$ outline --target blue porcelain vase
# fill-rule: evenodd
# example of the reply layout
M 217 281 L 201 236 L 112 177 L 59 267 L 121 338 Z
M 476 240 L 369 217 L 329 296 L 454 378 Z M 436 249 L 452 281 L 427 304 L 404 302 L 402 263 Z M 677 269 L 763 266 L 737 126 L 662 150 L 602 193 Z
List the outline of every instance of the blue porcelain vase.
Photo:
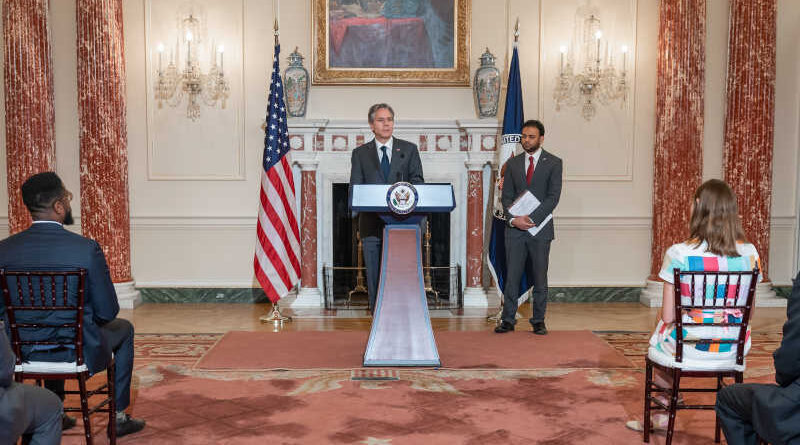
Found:
M 500 73 L 495 64 L 495 57 L 487 48 L 480 58 L 481 65 L 476 72 L 473 85 L 479 118 L 489 118 L 497 115 L 501 84 Z
M 287 109 L 288 116 L 293 117 L 304 117 L 306 113 L 306 109 L 309 86 L 309 76 L 308 71 L 302 66 L 303 57 L 296 48 L 288 57 L 289 64 L 284 73 L 285 100 Z

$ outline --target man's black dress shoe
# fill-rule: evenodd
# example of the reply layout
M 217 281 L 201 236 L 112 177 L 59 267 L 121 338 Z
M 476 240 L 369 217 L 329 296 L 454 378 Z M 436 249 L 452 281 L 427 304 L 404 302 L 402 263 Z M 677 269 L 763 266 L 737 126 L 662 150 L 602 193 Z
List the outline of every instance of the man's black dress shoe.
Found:
M 533 333 L 539 335 L 547 335 L 548 332 L 544 322 L 537 322 L 539 323 L 534 323 L 532 324 L 533 328 Z
M 116 427 L 117 431 L 116 436 L 120 437 L 141 431 L 144 427 L 146 422 L 143 420 L 130 417 L 127 413 L 125 413 L 123 419 L 117 418 L 116 423 Z
M 506 322 L 501 322 L 494 330 L 495 333 L 506 333 L 512 331 L 514 331 L 514 325 Z
M 62 431 L 65 431 L 70 429 L 76 426 L 77 421 L 75 417 L 72 417 L 65 414 L 62 414 Z

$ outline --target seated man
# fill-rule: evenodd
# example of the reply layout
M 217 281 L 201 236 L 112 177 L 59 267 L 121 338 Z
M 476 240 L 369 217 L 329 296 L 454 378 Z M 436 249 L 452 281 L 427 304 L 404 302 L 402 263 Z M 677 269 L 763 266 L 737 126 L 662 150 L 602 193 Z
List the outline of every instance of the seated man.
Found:
M 60 443 L 62 430 L 61 426 L 62 404 L 56 395 L 46 389 L 31 385 L 21 384 L 13 381 L 14 370 L 16 359 L 12 350 L 4 327 L 0 327 L 0 444 L 13 444 L 23 435 L 23 444 L 46 445 L 56 445 Z
M 83 352 L 90 374 L 105 370 L 113 354 L 115 361 L 115 397 L 117 413 L 117 435 L 122 436 L 140 431 L 146 425 L 143 420 L 131 418 L 125 412 L 130 403 L 130 386 L 133 368 L 133 326 L 128 320 L 115 318 L 119 311 L 119 306 L 104 254 L 97 242 L 66 230 L 63 225 L 73 223 L 70 203 L 72 196 L 55 173 L 47 172 L 31 176 L 21 187 L 23 200 L 33 219 L 33 224 L 26 230 L 0 241 L 0 267 L 9 270 L 73 270 L 81 267 L 87 271 L 83 323 Z M 75 360 L 71 351 L 56 350 L 32 351 L 25 359 L 32 361 L 56 361 Z M 64 399 L 64 381 L 46 381 L 45 386 Z M 66 417 L 65 426 L 73 426 L 75 421 Z M 0 300 L 0 316 L 5 317 L 5 310 Z
M 787 320 L 784 325 L 781 345 L 774 353 L 775 376 L 777 384 L 737 384 L 726 387 L 719 391 L 716 404 L 716 410 L 721 421 L 723 430 L 728 443 L 732 445 L 745 444 L 758 445 L 758 436 L 774 445 L 800 443 L 800 273 L 798 273 L 788 302 L 787 313 Z

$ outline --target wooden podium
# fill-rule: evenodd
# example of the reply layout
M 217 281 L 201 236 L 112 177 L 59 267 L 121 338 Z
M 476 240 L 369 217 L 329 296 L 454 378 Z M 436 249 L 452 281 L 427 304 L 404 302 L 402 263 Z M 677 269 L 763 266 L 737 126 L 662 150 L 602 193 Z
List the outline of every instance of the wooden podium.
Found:
M 350 191 L 350 206 L 353 211 L 378 213 L 386 223 L 383 234 L 381 270 L 370 335 L 364 356 L 363 366 L 440 366 L 441 364 L 431 326 L 426 297 L 422 265 L 420 221 L 426 213 L 439 212 L 450 212 L 455 206 L 454 194 L 451 184 L 412 184 L 401 182 L 392 185 L 380 184 L 370 184 L 354 185 Z

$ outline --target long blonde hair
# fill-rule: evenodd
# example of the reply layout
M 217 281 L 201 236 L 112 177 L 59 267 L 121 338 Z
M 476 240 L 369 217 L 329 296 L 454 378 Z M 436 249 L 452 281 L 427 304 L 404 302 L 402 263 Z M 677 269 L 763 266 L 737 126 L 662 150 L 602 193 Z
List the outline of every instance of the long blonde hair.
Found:
M 699 246 L 703 241 L 707 241 L 707 251 L 719 255 L 735 257 L 740 256 L 736 248 L 737 241 L 746 241 L 739 214 L 736 195 L 724 180 L 712 179 L 703 183 L 696 191 L 693 198 L 693 207 L 689 223 L 690 238 L 689 242 Z

